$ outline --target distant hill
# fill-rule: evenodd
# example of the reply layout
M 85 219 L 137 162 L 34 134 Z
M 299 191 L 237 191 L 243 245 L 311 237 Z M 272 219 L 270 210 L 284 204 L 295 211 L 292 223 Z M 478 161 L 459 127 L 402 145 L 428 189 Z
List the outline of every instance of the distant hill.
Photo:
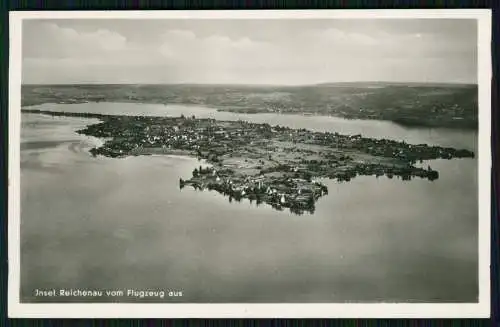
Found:
M 463 87 L 468 88 L 473 87 L 477 87 L 477 84 L 457 83 L 442 83 L 430 82 L 426 83 L 418 82 L 384 82 L 371 81 L 367 82 L 345 82 L 323 83 L 315 84 L 310 86 L 333 87 L 374 87 L 372 86 L 380 87 L 397 86 L 420 87 Z
M 407 126 L 420 126 L 477 129 L 478 115 L 478 102 L 477 85 L 471 84 L 405 83 L 379 82 L 351 82 L 347 83 L 329 83 L 301 86 L 223 85 L 184 84 L 166 85 L 157 84 L 143 85 L 109 84 L 63 85 L 22 85 L 22 106 L 46 103 L 119 102 L 154 103 L 163 104 L 191 104 L 210 107 L 226 111 L 250 113 L 268 113 L 326 115 L 354 119 L 365 119 L 388 120 Z

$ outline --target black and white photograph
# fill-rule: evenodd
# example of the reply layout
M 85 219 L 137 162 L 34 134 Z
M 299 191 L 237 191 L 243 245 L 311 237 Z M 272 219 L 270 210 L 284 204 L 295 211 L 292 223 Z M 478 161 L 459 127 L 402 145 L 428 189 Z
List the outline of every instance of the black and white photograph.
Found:
M 491 164 L 490 135 L 490 12 L 483 10 L 378 10 L 334 11 L 76 12 L 12 12 L 10 17 L 9 274 L 9 311 L 10 315 L 78 317 L 114 314 L 123 317 L 155 316 L 234 317 L 398 316 L 485 317 L 489 315 L 490 175 Z

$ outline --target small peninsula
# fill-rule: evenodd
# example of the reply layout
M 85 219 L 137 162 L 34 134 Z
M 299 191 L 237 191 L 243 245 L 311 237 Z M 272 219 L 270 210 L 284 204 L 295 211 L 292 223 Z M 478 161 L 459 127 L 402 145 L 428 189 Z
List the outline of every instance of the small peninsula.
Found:
M 407 182 L 415 177 L 434 180 L 439 178 L 439 172 L 429 167 L 423 168 L 415 166 L 417 162 L 434 159 L 473 158 L 475 153 L 465 149 L 458 149 L 421 144 L 412 144 L 384 139 L 365 138 L 360 135 L 343 135 L 336 133 L 319 132 L 240 121 L 221 121 L 213 119 L 199 119 L 195 117 L 158 117 L 59 112 L 30 109 L 23 109 L 22 113 L 27 113 L 100 119 L 98 123 L 89 125 L 76 133 L 106 139 L 102 146 L 90 150 L 91 154 L 117 158 L 129 156 L 160 154 L 182 154 L 203 159 L 211 166 L 195 168 L 191 177 L 179 176 L 179 185 L 181 189 L 188 186 L 201 190 L 213 190 L 237 201 L 245 198 L 258 203 L 265 203 L 278 210 L 289 209 L 293 214 L 314 213 L 316 200 L 328 193 L 328 188 L 320 181 L 323 177 L 347 182 L 358 175 L 386 176 L 392 178 L 396 176 Z

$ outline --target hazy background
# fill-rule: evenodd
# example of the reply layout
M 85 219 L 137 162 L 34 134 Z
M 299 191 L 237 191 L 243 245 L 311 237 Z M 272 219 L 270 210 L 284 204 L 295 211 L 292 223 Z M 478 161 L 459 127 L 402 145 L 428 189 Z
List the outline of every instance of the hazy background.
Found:
M 309 84 L 326 82 L 371 81 L 477 83 L 477 25 L 475 20 L 453 19 L 415 19 L 247 20 L 200 20 L 168 19 L 162 20 L 93 19 L 23 20 L 23 84 L 103 83 L 190 83 Z

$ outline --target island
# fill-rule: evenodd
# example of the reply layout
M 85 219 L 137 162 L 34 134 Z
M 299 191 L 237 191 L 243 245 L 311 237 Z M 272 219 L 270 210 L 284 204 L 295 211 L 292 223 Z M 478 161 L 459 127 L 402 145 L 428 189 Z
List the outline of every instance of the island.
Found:
M 59 116 L 94 118 L 101 121 L 76 132 L 81 134 L 105 139 L 102 146 L 89 150 L 92 155 L 119 158 L 130 156 L 161 154 L 178 154 L 196 157 L 208 164 L 194 169 L 191 176 L 185 179 L 179 175 L 179 188 L 189 186 L 199 190 L 213 190 L 237 201 L 248 199 L 258 204 L 265 203 L 278 210 L 289 209 L 293 214 L 313 213 L 318 199 L 328 193 L 328 188 L 320 181 L 325 178 L 346 182 L 359 175 L 398 177 L 405 181 L 418 177 L 432 181 L 439 178 L 439 172 L 429 167 L 418 167 L 417 163 L 433 159 L 474 158 L 474 153 L 468 150 L 419 144 L 409 144 L 392 140 L 367 138 L 360 135 L 342 135 L 337 133 L 321 132 L 240 121 L 221 121 L 213 119 L 200 119 L 193 116 L 169 117 L 138 116 L 59 112 L 23 108 L 22 112 Z

